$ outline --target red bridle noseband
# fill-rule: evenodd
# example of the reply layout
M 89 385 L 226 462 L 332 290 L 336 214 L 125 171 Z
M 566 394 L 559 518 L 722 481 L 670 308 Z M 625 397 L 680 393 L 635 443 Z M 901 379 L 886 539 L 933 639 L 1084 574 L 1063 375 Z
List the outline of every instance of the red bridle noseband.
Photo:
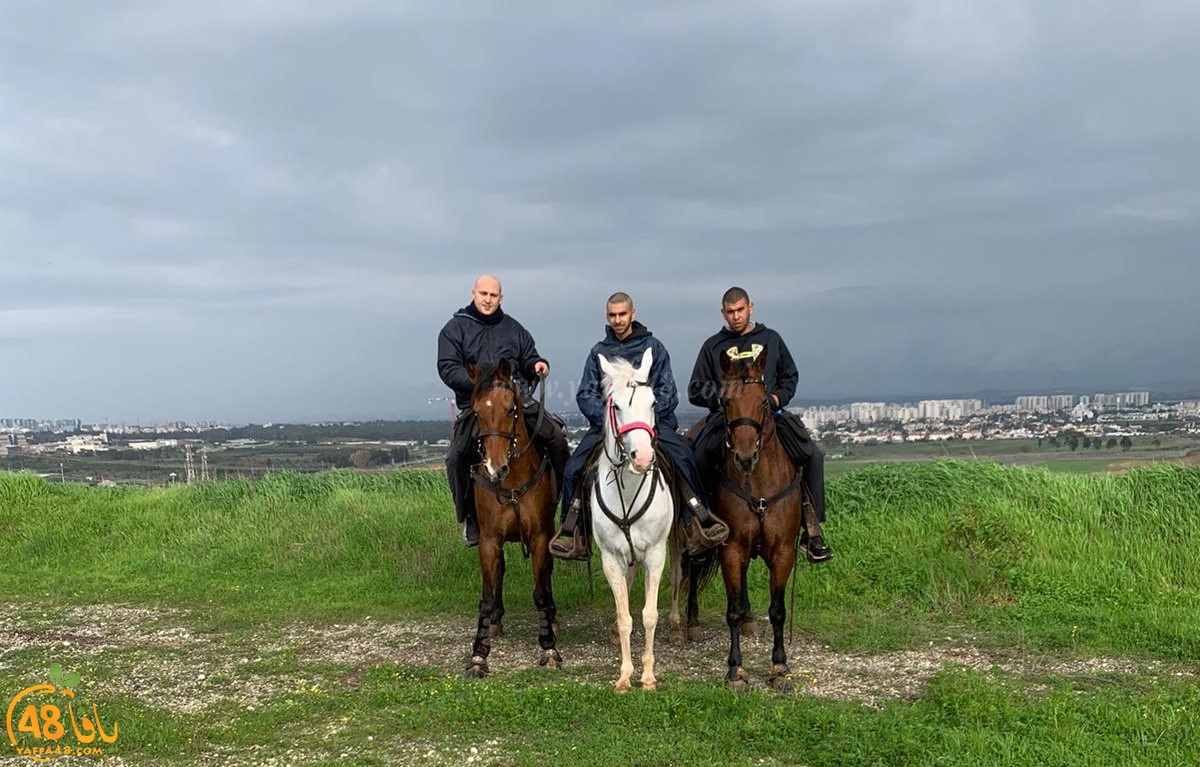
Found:
M 608 418 L 611 430 L 617 438 L 617 449 L 623 464 L 625 451 L 623 444 L 619 438 L 631 432 L 641 430 L 646 431 L 653 441 L 655 435 L 654 427 L 646 421 L 633 421 L 622 425 L 617 423 L 616 408 L 611 395 L 607 401 Z M 635 390 L 639 386 L 649 386 L 649 383 L 632 382 L 628 385 Z M 630 399 L 632 403 L 632 392 Z

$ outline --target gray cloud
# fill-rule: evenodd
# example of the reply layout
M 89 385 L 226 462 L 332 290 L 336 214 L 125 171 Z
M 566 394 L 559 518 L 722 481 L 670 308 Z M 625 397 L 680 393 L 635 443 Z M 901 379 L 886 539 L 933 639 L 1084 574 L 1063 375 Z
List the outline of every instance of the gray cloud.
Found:
M 1142 3 L 945 2 L 749 3 L 616 2 L 587 7 L 564 3 L 415 5 L 356 2 L 301 8 L 285 2 L 117 2 L 100 5 L 25 1 L 8 4 L 0 39 L 0 281 L 7 299 L 0 313 L 1 415 L 129 419 L 210 418 L 242 420 L 443 415 L 425 399 L 442 393 L 432 362 L 435 335 L 481 271 L 502 275 L 508 308 L 534 332 L 558 375 L 577 377 L 586 350 L 602 331 L 604 296 L 627 289 L 686 376 L 700 341 L 719 327 L 718 295 L 734 282 L 751 290 L 761 320 L 781 330 L 804 358 L 802 396 L 830 398 L 982 389 L 1128 386 L 1200 376 L 1193 301 L 1200 208 L 1200 107 L 1185 82 L 1200 63 L 1200 6 L 1169 0 Z

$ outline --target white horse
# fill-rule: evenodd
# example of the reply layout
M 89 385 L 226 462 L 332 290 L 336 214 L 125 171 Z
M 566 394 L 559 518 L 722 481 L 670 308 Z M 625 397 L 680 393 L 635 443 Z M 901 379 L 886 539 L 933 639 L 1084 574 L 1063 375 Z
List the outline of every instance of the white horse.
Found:
M 603 571 L 613 593 L 621 651 L 621 670 L 614 689 L 619 693 L 630 691 L 633 668 L 630 643 L 632 620 L 630 613 L 630 589 L 638 563 L 644 566 L 645 603 L 642 613 L 645 641 L 641 684 L 644 690 L 656 690 L 653 649 L 658 617 L 658 590 L 668 553 L 668 539 L 673 525 L 674 505 L 671 490 L 654 458 L 655 401 L 652 387 L 647 383 L 653 360 L 652 350 L 646 349 L 638 368 L 621 358 L 610 361 L 600 354 L 598 358 L 607 405 L 602 454 L 599 458 L 596 482 L 590 494 L 594 540 L 600 551 Z

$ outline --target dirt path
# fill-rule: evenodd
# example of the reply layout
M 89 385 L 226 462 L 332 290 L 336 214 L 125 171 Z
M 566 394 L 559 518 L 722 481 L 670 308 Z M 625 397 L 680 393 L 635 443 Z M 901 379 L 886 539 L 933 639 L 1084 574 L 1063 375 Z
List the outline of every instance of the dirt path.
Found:
M 302 686 L 356 688 L 366 672 L 377 665 L 396 664 L 435 669 L 448 675 L 461 674 L 473 626 L 469 615 L 444 620 L 396 623 L 364 618 L 359 622 L 321 626 L 299 623 L 228 634 L 196 633 L 196 621 L 186 612 L 114 605 L 81 606 L 52 614 L 32 604 L 0 604 L 0 679 L 23 678 L 34 670 L 26 668 L 29 648 L 39 648 L 69 671 L 99 670 L 92 695 L 124 694 L 183 713 L 197 713 L 228 698 L 232 679 L 249 707 Z M 916 695 L 927 680 L 947 664 L 980 670 L 995 669 L 1035 678 L 1044 675 L 1155 674 L 1195 678 L 1196 670 L 1118 658 L 1092 658 L 1068 661 L 1030 656 L 995 656 L 950 640 L 917 650 L 866 655 L 841 653 L 799 639 L 788 644 L 789 662 L 799 694 L 875 704 Z M 591 623 L 563 625 L 559 645 L 567 666 L 561 672 L 586 684 L 609 685 L 616 674 L 619 654 L 607 639 L 608 627 L 599 609 L 588 608 Z M 656 649 L 661 684 L 669 685 L 672 678 L 723 680 L 728 632 L 712 615 L 699 640 L 678 648 L 667 645 L 665 613 Z M 502 675 L 537 665 L 536 628 L 532 617 L 516 610 L 506 618 L 506 636 L 496 639 L 490 660 L 493 673 Z M 761 634 L 742 641 L 745 661 L 754 686 L 765 686 L 770 654 L 769 626 L 760 619 Z M 262 668 L 264 658 L 284 652 L 315 671 L 298 680 L 294 674 L 246 674 L 239 666 Z

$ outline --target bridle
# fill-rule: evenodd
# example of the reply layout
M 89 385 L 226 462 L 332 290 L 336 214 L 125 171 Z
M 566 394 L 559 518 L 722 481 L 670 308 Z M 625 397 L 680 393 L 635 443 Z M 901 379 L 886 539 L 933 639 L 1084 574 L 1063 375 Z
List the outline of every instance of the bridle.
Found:
M 635 421 L 624 424 L 617 424 L 617 407 L 613 400 L 613 396 L 609 396 L 606 403 L 609 425 L 614 437 L 617 455 L 613 456 L 608 454 L 607 442 L 604 448 L 607 457 L 615 469 L 619 469 L 625 466 L 630 460 L 631 456 L 624 446 L 624 442 L 621 438 L 628 433 L 640 430 L 645 431 L 649 434 L 652 445 L 655 441 L 655 433 L 652 425 L 644 421 Z M 650 387 L 649 383 L 630 380 L 626 385 L 630 390 L 629 403 L 631 406 L 638 387 Z
M 618 425 L 614 398 L 616 391 L 608 397 L 606 406 L 608 426 L 614 437 L 616 456 L 609 454 L 608 439 L 604 439 L 604 454 L 610 465 L 608 482 L 617 486 L 621 509 L 617 511 L 608 507 L 601 492 L 596 495 L 599 509 L 624 535 L 632 558 L 634 549 L 631 534 L 632 526 L 645 515 L 653 502 L 658 485 L 663 482 L 660 468 L 656 460 L 656 439 L 653 425 L 643 421 L 634 421 Z M 627 506 L 624 469 L 629 465 L 632 457 L 621 438 L 626 434 L 640 429 L 649 433 L 652 449 L 651 461 L 647 469 L 641 473 L 630 499 L 634 501 L 634 506 Z M 631 380 L 625 385 L 630 389 L 629 402 L 631 406 L 638 387 L 650 387 L 650 383 Z M 635 500 L 641 497 L 647 480 L 651 481 L 649 489 L 638 505 Z
M 725 427 L 726 447 L 730 457 L 742 472 L 742 486 L 733 483 L 726 474 L 721 476 L 721 484 L 746 503 L 749 509 L 761 518 L 768 508 L 794 492 L 799 492 L 802 482 L 802 474 L 797 471 L 789 484 L 769 497 L 756 497 L 751 495 L 751 476 L 762 452 L 763 447 L 777 433 L 771 409 L 769 392 L 767 394 L 765 381 L 761 377 L 756 379 L 743 378 L 739 381 L 743 385 L 758 385 L 763 387 L 762 420 L 757 420 L 744 416 L 728 421 L 728 408 L 731 403 L 731 399 L 723 398 L 727 421 Z M 755 429 L 756 435 L 755 449 L 748 466 L 741 465 L 732 454 L 732 431 L 739 426 L 749 426 Z
M 508 440 L 509 444 L 506 454 L 508 463 L 516 462 L 533 444 L 533 435 L 537 430 L 527 435 L 525 443 L 518 448 L 518 426 L 523 416 L 523 409 L 521 405 L 521 392 L 513 381 L 494 381 L 485 391 L 493 389 L 502 389 L 512 392 L 514 396 L 514 402 L 507 412 L 512 418 L 511 428 L 506 431 L 481 429 L 477 432 L 476 437 L 479 454 L 486 456 L 484 445 L 484 439 L 488 437 L 497 437 Z M 542 416 L 543 408 L 539 408 L 538 417 L 538 427 Z M 544 400 L 544 386 L 541 395 Z
M 762 386 L 764 393 L 762 404 L 762 417 L 757 420 L 748 416 L 744 416 L 733 419 L 728 418 L 728 409 L 732 402 L 730 398 L 723 398 L 723 405 L 726 417 L 725 432 L 725 444 L 727 451 L 731 451 L 733 444 L 733 429 L 743 426 L 752 427 L 756 433 L 755 449 L 750 461 L 748 468 L 743 467 L 745 475 L 749 475 L 757 463 L 764 443 L 764 432 L 768 431 L 767 424 L 774 425 L 771 416 L 770 398 L 766 391 L 766 384 L 764 378 L 760 377 L 755 379 L 745 378 L 740 379 L 741 386 L 753 385 Z M 766 435 L 767 440 L 775 433 L 772 428 Z
M 549 456 L 543 456 L 532 476 L 519 487 L 508 487 L 503 484 L 508 476 L 507 465 L 512 464 L 529 450 L 540 427 L 544 411 L 545 386 L 541 387 L 537 419 L 534 429 L 528 433 L 524 445 L 518 446 L 518 427 L 524 416 L 521 391 L 513 380 L 495 380 L 481 393 L 495 389 L 503 389 L 514 393 L 514 402 L 507 412 L 513 419 L 508 431 L 480 429 L 476 435 L 478 453 L 486 459 L 484 439 L 488 437 L 497 437 L 508 440 L 508 445 L 505 470 L 500 478 L 495 481 L 481 473 L 477 466 L 472 468 L 471 475 L 472 479 L 495 494 L 498 503 L 510 506 L 519 519 L 521 511 L 520 502 L 524 495 L 537 486 L 549 469 Z M 528 557 L 528 544 L 522 532 L 522 552 Z M 479 408 L 475 408 L 477 419 Z

